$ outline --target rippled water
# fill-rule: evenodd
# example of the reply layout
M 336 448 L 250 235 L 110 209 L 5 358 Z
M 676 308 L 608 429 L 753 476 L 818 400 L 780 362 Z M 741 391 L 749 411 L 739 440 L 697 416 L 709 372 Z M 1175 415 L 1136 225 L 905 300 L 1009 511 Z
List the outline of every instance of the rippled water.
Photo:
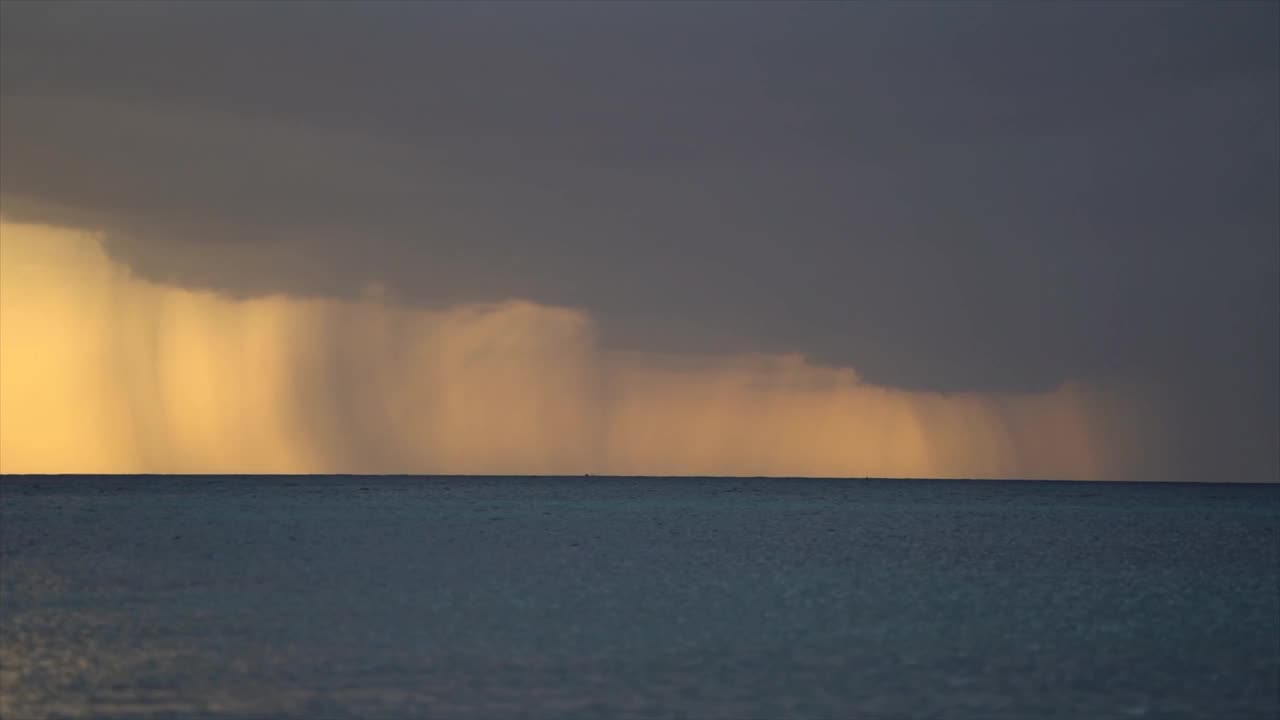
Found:
M 866 481 L 554 478 L 7 478 L 0 483 L 0 715 L 6 717 L 489 717 L 1189 718 L 1271 718 L 1280 716 L 1280 486 Z

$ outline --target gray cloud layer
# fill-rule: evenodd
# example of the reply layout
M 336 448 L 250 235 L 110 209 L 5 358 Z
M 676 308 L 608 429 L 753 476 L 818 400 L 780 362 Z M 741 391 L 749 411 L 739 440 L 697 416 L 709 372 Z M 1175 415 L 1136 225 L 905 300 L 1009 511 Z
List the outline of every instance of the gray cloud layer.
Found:
M 1186 473 L 1277 474 L 1280 234 L 1280 7 L 1273 3 L 1201 4 L 603 4 L 35 4 L 4 3 L 0 25 L 4 214 L 108 230 L 111 252 L 145 276 L 236 293 L 352 294 L 373 283 L 420 304 L 515 297 L 585 308 L 597 316 L 608 345 L 651 349 L 792 351 L 855 368 L 873 383 L 946 391 L 1040 389 L 1068 379 L 1153 383 L 1163 389 L 1179 442 L 1171 451 Z

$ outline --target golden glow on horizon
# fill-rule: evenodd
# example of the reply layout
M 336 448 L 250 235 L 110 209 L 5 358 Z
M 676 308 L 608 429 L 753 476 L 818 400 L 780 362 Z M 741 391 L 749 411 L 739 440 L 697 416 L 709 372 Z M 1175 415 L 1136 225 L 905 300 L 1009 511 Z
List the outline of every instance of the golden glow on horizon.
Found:
M 242 300 L 144 281 L 107 258 L 96 236 L 73 230 L 0 221 L 0 472 L 378 472 L 1108 478 L 1129 476 L 1140 453 L 1138 404 L 1120 392 L 1070 384 L 1041 394 L 1005 395 L 914 393 L 860 383 L 854 370 L 812 365 L 799 356 L 726 356 L 682 357 L 601 351 L 589 317 L 580 311 L 519 301 L 431 310 L 402 307 L 374 292 L 358 302 L 271 297 Z

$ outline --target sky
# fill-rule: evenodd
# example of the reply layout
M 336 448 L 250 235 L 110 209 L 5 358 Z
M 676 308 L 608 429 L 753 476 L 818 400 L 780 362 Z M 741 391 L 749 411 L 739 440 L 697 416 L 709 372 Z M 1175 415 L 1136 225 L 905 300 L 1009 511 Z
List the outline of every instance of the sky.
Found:
M 442 472 L 987 477 L 1280 482 L 1280 3 L 247 3 L 2 3 L 0 13 L 0 472 Z

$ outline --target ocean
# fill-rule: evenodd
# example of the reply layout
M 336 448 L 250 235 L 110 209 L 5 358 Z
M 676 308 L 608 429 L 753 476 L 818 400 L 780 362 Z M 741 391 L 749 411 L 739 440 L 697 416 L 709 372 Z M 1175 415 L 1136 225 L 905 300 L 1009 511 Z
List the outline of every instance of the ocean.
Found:
M 892 480 L 546 477 L 11 477 L 0 478 L 0 716 L 7 718 L 609 718 L 1187 718 L 1263 720 L 1280 717 L 1280 486 Z

